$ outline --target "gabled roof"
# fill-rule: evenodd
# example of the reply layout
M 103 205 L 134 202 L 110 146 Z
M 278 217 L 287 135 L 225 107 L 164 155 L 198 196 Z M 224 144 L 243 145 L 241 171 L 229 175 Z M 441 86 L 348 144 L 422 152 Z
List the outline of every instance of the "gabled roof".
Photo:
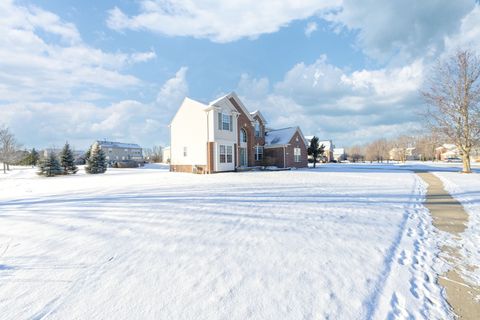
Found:
M 297 131 L 306 146 L 307 143 L 299 127 L 287 127 L 289 128 L 284 128 L 270 131 L 266 132 L 265 139 L 265 147 L 284 146 L 289 144 L 292 138 Z
M 252 116 L 234 91 L 230 93 L 225 95 L 218 98 L 214 100 L 209 103 L 210 106 L 216 106 L 222 101 L 228 101 L 228 103 L 232 104 L 230 100 L 228 99 L 233 98 L 240 108 L 245 114 L 249 120 L 253 122 L 254 120 Z
M 249 114 L 253 117 L 258 116 L 261 120 L 263 123 L 264 124 L 268 123 L 267 122 L 265 118 L 264 118 L 262 114 L 259 110 L 256 110 L 252 112 Z

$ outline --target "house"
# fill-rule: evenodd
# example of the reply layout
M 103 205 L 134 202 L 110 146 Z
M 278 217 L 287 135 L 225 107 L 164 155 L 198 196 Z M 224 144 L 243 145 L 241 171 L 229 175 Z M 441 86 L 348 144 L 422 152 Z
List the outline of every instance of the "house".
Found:
M 164 148 L 163 147 L 162 154 L 162 163 L 163 163 L 167 164 L 170 163 L 170 157 L 171 159 L 170 152 L 170 147 L 168 146 Z
M 435 149 L 435 156 L 436 160 L 446 161 L 446 160 L 455 158 L 459 158 L 461 157 L 461 153 L 459 149 L 458 149 L 456 145 L 446 143 L 441 146 L 436 148 Z
M 104 141 L 97 141 L 98 144 L 101 150 L 103 150 L 106 156 L 107 162 L 114 162 L 132 160 L 140 163 L 144 161 L 143 157 L 142 148 L 138 144 L 115 142 L 103 140 Z
M 343 148 L 334 148 L 333 151 L 333 159 L 338 162 L 340 162 L 346 160 L 346 156 L 345 149 Z
M 273 130 L 266 128 L 266 120 L 260 111 L 249 112 L 237 95 L 233 92 L 206 104 L 187 98 L 183 102 L 170 124 L 171 137 L 170 152 L 170 170 L 178 172 L 193 172 L 208 173 L 228 171 L 235 171 L 242 168 L 272 165 L 280 167 L 307 167 L 307 157 L 306 142 L 298 127 Z
M 407 161 L 419 160 L 420 156 L 417 151 L 415 147 L 400 148 L 396 148 L 396 147 L 389 150 L 389 160 L 398 161 Z

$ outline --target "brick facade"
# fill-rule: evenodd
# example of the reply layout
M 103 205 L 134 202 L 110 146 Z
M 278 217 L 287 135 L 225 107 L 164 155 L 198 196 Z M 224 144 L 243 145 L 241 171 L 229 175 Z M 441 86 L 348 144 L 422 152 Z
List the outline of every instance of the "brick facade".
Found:
M 299 168 L 308 167 L 308 161 L 307 148 L 303 140 L 298 131 L 297 131 L 290 140 L 288 145 L 284 147 L 273 148 L 269 148 L 265 149 L 265 165 L 278 166 L 276 167 L 283 168 L 294 167 Z M 301 151 L 300 162 L 295 162 L 294 152 L 294 148 L 300 148 Z

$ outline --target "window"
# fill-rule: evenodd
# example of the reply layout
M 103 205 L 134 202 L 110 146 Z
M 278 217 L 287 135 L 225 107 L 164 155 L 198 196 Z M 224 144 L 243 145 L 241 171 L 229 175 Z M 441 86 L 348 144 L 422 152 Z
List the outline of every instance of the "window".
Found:
M 187 157 L 187 147 L 183 147 L 183 156 L 186 157 Z
M 245 129 L 242 128 L 240 131 L 240 142 L 247 142 L 247 135 Z
M 233 131 L 233 122 L 232 115 L 222 114 L 224 113 L 219 112 L 218 115 L 218 129 L 221 130 L 229 131 Z
M 228 146 L 226 147 L 227 149 L 226 148 L 227 153 L 226 151 L 227 159 L 227 163 L 232 163 L 233 161 L 233 150 L 232 146 Z
M 219 157 L 220 163 L 225 163 L 226 161 L 226 150 L 225 145 L 220 145 L 219 148 Z
M 301 156 L 301 149 L 299 148 L 294 148 L 294 162 L 298 162 L 302 161 L 300 160 Z
M 257 120 L 255 123 L 255 136 L 257 137 L 261 137 L 261 129 L 260 124 Z
M 256 161 L 260 161 L 263 160 L 263 147 L 261 146 L 256 146 L 255 149 L 255 159 Z

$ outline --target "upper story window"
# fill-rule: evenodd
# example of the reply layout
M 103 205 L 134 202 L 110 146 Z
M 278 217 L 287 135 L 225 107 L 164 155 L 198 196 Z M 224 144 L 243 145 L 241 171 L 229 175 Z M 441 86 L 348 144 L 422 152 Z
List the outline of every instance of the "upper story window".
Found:
M 218 129 L 221 130 L 229 131 L 233 131 L 233 122 L 232 115 L 230 115 L 219 112 L 218 115 Z
M 183 156 L 186 157 L 187 155 L 187 147 L 184 147 L 183 150 Z
M 256 120 L 254 125 L 255 127 L 255 136 L 257 137 L 261 137 L 262 135 L 260 123 L 257 121 Z
M 245 129 L 242 128 L 240 131 L 240 142 L 247 142 L 247 135 Z
M 294 148 L 294 162 L 298 162 L 302 161 L 300 160 L 301 156 L 301 149 L 299 148 Z

